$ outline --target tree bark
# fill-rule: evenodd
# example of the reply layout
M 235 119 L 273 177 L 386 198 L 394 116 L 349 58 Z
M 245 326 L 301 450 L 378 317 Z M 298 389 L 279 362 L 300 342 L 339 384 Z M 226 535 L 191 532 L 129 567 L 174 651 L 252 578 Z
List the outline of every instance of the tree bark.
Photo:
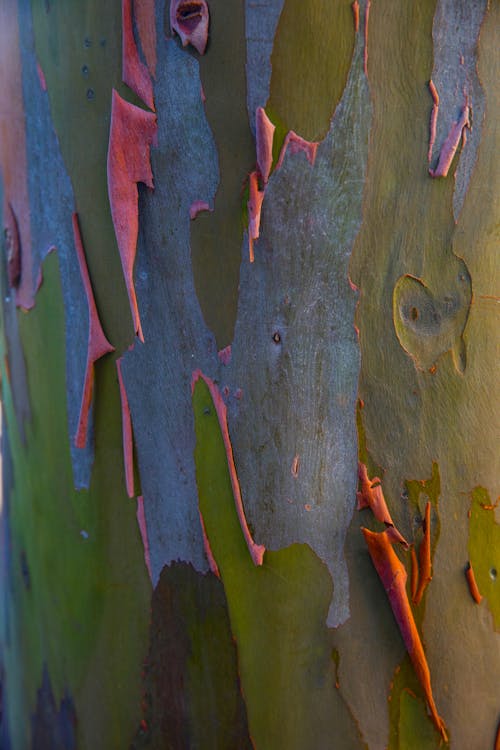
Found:
M 331 0 L 234 0 L 124 0 L 120 3 L 3 0 L 0 4 L 0 184 L 3 212 L 1 367 L 3 486 L 1 510 L 0 746 L 7 748 L 329 748 L 494 750 L 498 722 L 500 532 L 498 522 L 497 296 L 499 64 L 497 3 L 438 0 L 410 3 Z

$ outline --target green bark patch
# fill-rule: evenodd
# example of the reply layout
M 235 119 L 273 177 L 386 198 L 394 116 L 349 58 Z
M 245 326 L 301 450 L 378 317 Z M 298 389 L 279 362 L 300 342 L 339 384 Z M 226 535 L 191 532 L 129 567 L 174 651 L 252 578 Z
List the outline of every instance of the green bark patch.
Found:
M 134 504 L 126 498 L 122 468 L 120 404 L 114 364 L 111 359 L 96 368 L 95 435 L 99 447 L 89 492 L 74 490 L 67 429 L 65 383 L 64 310 L 60 286 L 57 254 L 51 254 L 44 263 L 44 282 L 38 294 L 36 308 L 28 315 L 19 315 L 20 336 L 27 366 L 32 418 L 26 429 L 26 445 L 22 445 L 17 431 L 11 400 L 3 373 L 6 422 L 12 447 L 14 480 L 10 501 L 10 516 L 14 565 L 11 583 L 15 600 L 12 629 L 13 636 L 5 662 L 9 691 L 10 726 L 22 733 L 26 731 L 26 716 L 34 712 L 37 690 L 45 663 L 57 706 L 69 691 L 78 717 L 78 748 L 124 747 L 130 740 L 140 700 L 140 664 L 146 647 L 148 586 Z M 28 746 L 24 734 L 18 746 Z
M 101 313 L 103 325 L 113 344 L 121 351 L 128 346 L 132 337 L 132 328 L 123 324 L 131 316 L 109 207 L 106 168 L 111 110 L 111 95 L 113 87 L 130 102 L 138 103 L 138 98 L 121 82 L 121 4 L 92 1 L 84 3 L 31 3 L 36 49 L 46 80 L 54 127 L 58 137 L 65 165 L 71 179 L 97 305 Z
M 219 351 L 232 342 L 236 317 L 243 228 L 242 196 L 245 182 L 255 163 L 255 148 L 249 125 L 246 107 L 245 52 L 245 23 L 243 2 L 233 3 L 229 11 L 225 0 L 214 0 L 210 4 L 210 38 L 206 54 L 199 58 L 201 81 L 205 100 L 205 110 L 217 147 L 219 162 L 220 181 L 212 212 L 204 211 L 197 216 L 191 226 L 191 248 L 194 280 L 197 294 L 207 326 L 214 332 Z
M 390 730 L 388 750 L 437 750 L 448 746 L 447 742 L 444 746 L 441 736 L 433 724 L 428 714 L 422 688 L 416 676 L 408 654 L 401 664 L 396 668 L 388 698 L 388 705 L 390 725 Z
M 488 606 L 493 616 L 496 631 L 500 629 L 500 525 L 495 518 L 496 505 L 492 504 L 487 490 L 481 487 L 473 489 L 470 511 L 468 548 L 470 559 L 480 594 L 486 598 Z
M 231 627 L 237 645 L 240 677 L 247 707 L 250 736 L 259 750 L 283 747 L 301 749 L 336 745 L 348 748 L 361 747 L 361 740 L 350 715 L 335 688 L 335 667 L 325 623 L 332 591 L 332 583 L 326 567 L 307 545 L 295 544 L 278 551 L 265 551 L 262 566 L 254 565 L 244 537 L 236 509 L 225 447 L 218 415 L 207 384 L 200 378 L 195 383 L 193 397 L 196 438 L 195 459 L 200 509 L 211 550 L 217 564 L 227 597 Z
M 354 49 L 354 21 L 350 1 L 336 0 L 326 3 L 321 0 L 286 0 L 279 21 L 274 43 L 271 61 L 272 71 L 270 94 L 266 109 L 273 122 L 277 125 L 276 148 L 280 147 L 286 133 L 291 129 L 308 141 L 321 141 L 328 131 L 332 115 L 345 87 Z

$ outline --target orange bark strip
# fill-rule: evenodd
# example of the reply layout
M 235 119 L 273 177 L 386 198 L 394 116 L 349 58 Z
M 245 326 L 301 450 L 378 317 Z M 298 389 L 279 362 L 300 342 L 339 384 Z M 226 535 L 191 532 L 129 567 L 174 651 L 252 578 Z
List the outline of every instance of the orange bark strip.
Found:
M 272 150 L 275 127 L 262 107 L 258 107 L 256 111 L 256 142 L 257 164 L 260 175 L 265 185 L 268 181 L 272 163 Z
M 154 0 L 134 0 L 134 17 L 136 21 L 141 47 L 144 54 L 149 71 L 153 79 L 156 75 L 156 67 L 157 63 L 156 44 L 155 5 Z
M 84 448 L 87 442 L 88 420 L 93 393 L 94 373 L 94 363 L 107 353 L 114 351 L 114 347 L 108 341 L 103 331 L 99 318 L 91 284 L 77 214 L 72 213 L 72 222 L 75 246 L 82 280 L 87 300 L 89 319 L 89 329 L 86 370 L 78 424 L 74 440 L 76 448 Z
M 368 507 L 371 509 L 376 518 L 387 526 L 392 528 L 391 536 L 402 544 L 407 548 L 409 547 L 408 543 L 395 527 L 387 506 L 383 493 L 379 478 L 375 477 L 371 480 L 369 479 L 366 465 L 360 462 L 358 463 L 358 474 L 361 490 L 357 492 L 358 510 Z
M 131 415 L 125 385 L 123 379 L 121 368 L 122 358 L 116 359 L 116 364 L 121 400 L 122 422 L 122 435 L 124 462 L 127 494 L 131 499 L 134 495 L 134 479 L 133 456 L 133 444 Z
M 476 581 L 474 572 L 472 566 L 470 562 L 468 562 L 466 567 L 465 574 L 471 596 L 478 605 L 481 602 L 483 597 L 480 592 Z
M 244 510 L 239 483 L 234 462 L 232 447 L 228 430 L 227 419 L 227 408 L 217 387 L 211 379 L 203 374 L 199 369 L 192 373 L 192 390 L 194 390 L 194 386 L 198 379 L 202 378 L 208 387 L 216 410 L 225 448 L 231 484 L 237 513 L 244 538 L 253 561 L 255 565 L 262 565 L 265 547 L 255 543 L 249 530 Z
M 414 604 L 420 604 L 424 592 L 432 577 L 431 550 L 430 525 L 430 516 L 431 504 L 429 500 L 426 505 L 425 516 L 423 524 L 423 539 L 419 548 L 419 559 L 420 575 L 418 588 L 414 600 Z
M 430 672 L 419 634 L 414 619 L 406 591 L 406 585 L 407 577 L 406 570 L 394 551 L 387 531 L 378 533 L 362 528 L 371 559 L 387 594 L 391 607 L 416 674 L 422 686 L 433 722 L 445 742 L 448 738 L 444 721 L 439 715 L 434 701 L 431 684 Z
M 355 32 L 359 32 L 359 12 L 360 12 L 358 0 L 354 0 L 354 1 L 351 6 L 353 14 Z
M 264 197 L 264 191 L 260 191 L 258 185 L 258 177 L 257 172 L 253 171 L 249 177 L 249 199 L 247 205 L 249 227 L 248 225 L 249 245 L 249 259 L 251 263 L 254 261 L 253 241 L 259 237 L 260 229 L 261 210 Z
M 123 80 L 147 105 L 150 109 L 154 110 L 153 88 L 151 79 L 148 69 L 140 59 L 133 31 L 132 0 L 122 0 L 122 76 Z
M 417 557 L 414 546 L 412 546 L 410 551 L 411 557 L 411 573 L 410 586 L 412 601 L 415 602 L 415 598 L 417 593 L 419 573 L 418 562 Z
M 25 117 L 24 108 L 22 74 L 17 4 L 10 0 L 0 3 L 0 163 L 4 194 L 4 217 L 10 209 L 17 218 L 19 234 L 19 251 L 22 255 L 21 264 L 22 273 L 16 289 L 16 304 L 25 309 L 33 308 L 34 302 L 32 271 L 30 213 L 27 177 Z
M 495 740 L 494 749 L 495 750 L 500 750 L 500 722 L 497 729 Z
M 144 342 L 133 279 L 133 272 L 138 232 L 138 196 L 137 183 L 142 182 L 153 189 L 153 179 L 150 162 L 150 146 L 154 141 L 157 131 L 156 116 L 125 101 L 113 89 L 111 123 L 107 164 L 108 190 L 113 222 L 129 297 L 135 333 Z

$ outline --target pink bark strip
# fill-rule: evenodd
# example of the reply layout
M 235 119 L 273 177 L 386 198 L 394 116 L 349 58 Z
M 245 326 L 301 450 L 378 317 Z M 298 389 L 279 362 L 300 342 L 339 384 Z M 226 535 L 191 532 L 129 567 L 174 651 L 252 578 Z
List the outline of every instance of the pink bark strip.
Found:
M 383 585 L 390 602 L 391 607 L 416 674 L 423 688 L 433 723 L 441 734 L 445 742 L 448 738 L 444 721 L 439 715 L 434 700 L 431 685 L 430 672 L 420 637 L 414 620 L 413 615 L 406 591 L 407 574 L 403 565 L 393 550 L 390 536 L 387 531 L 378 533 L 362 528 L 372 562 Z
M 364 72 L 366 77 L 368 77 L 368 35 L 369 19 L 371 0 L 367 0 L 365 12 L 364 27 Z
M 282 147 L 276 167 L 278 170 L 282 165 L 288 148 L 291 154 L 296 154 L 303 151 L 311 165 L 314 165 L 317 150 L 319 143 L 317 142 L 310 142 L 304 139 L 293 131 L 289 131 L 286 136 Z
M 199 200 L 193 202 L 190 207 L 189 212 L 191 220 L 194 220 L 199 213 L 205 211 L 211 211 L 210 205 L 205 201 Z
M 462 109 L 459 119 L 451 128 L 446 140 L 441 148 L 437 166 L 435 170 L 429 169 L 429 173 L 433 178 L 442 177 L 446 177 L 461 139 L 464 129 L 469 126 L 469 108 L 466 103 Z
M 197 50 L 200 55 L 204 54 L 208 40 L 209 12 L 206 0 L 171 0 L 170 7 L 170 25 L 172 30 L 178 34 L 184 47 L 190 44 Z
M 253 241 L 259 237 L 260 229 L 261 212 L 264 195 L 264 191 L 260 191 L 258 185 L 258 177 L 257 172 L 253 171 L 249 177 L 249 199 L 247 204 L 248 214 L 249 256 L 250 263 L 254 262 Z
M 226 452 L 227 461 L 236 509 L 243 535 L 253 561 L 256 566 L 262 565 L 265 547 L 255 543 L 252 537 L 246 520 L 239 483 L 234 463 L 234 459 L 232 449 L 227 423 L 227 408 L 217 387 L 211 379 L 203 374 L 200 370 L 195 370 L 192 376 L 192 391 L 197 380 L 201 377 L 208 387 L 216 410 Z
M 262 107 L 258 107 L 256 111 L 256 142 L 257 164 L 260 175 L 265 185 L 268 181 L 272 163 L 272 151 L 275 126 L 268 117 L 265 111 Z
M 154 110 L 153 88 L 151 79 L 148 69 L 140 59 L 136 43 L 134 38 L 132 10 L 132 0 L 122 0 L 122 79 L 150 108 Z
M 220 362 L 225 366 L 229 365 L 231 361 L 232 351 L 231 345 L 227 345 L 224 349 L 218 351 L 218 357 Z
M 152 583 L 152 575 L 150 557 L 150 552 L 146 521 L 144 507 L 144 500 L 142 495 L 137 498 L 137 507 L 136 516 L 139 528 L 144 549 L 144 558 L 149 577 Z
M 134 0 L 133 9 L 141 46 L 146 62 L 147 66 L 152 77 L 156 77 L 157 54 L 156 53 L 156 35 L 155 12 L 155 0 Z
M 89 328 L 86 369 L 78 425 L 74 440 L 76 448 L 84 448 L 87 442 L 88 420 L 92 400 L 94 377 L 94 365 L 96 361 L 106 354 L 112 352 L 114 348 L 105 337 L 99 318 L 91 284 L 81 235 L 77 213 L 72 213 L 72 222 L 75 246 L 83 285 L 87 301 L 89 320 Z
M 116 362 L 117 373 L 120 392 L 122 419 L 122 435 L 124 462 L 127 494 L 131 499 L 134 495 L 134 482 L 133 449 L 132 424 L 128 399 L 121 369 L 122 358 L 118 358 Z
M 45 76 L 42 68 L 38 60 L 36 64 L 38 77 L 39 78 L 40 86 L 43 91 L 47 91 L 47 85 Z
M 133 278 L 133 269 L 135 260 L 138 230 L 138 196 L 137 183 L 142 182 L 153 189 L 153 179 L 150 162 L 150 146 L 155 140 L 157 127 L 155 115 L 125 101 L 113 89 L 111 123 L 107 163 L 108 191 L 112 217 L 130 303 L 135 333 L 144 342 Z
M 432 153 L 436 136 L 437 123 L 439 107 L 439 96 L 436 88 L 431 78 L 429 82 L 429 88 L 433 101 L 433 106 L 430 119 L 430 131 L 428 155 L 428 162 L 431 163 Z
M 210 569 L 220 580 L 220 572 L 217 565 L 215 558 L 212 551 L 206 530 L 203 517 L 200 511 L 199 514 L 202 531 L 203 540 L 205 552 Z

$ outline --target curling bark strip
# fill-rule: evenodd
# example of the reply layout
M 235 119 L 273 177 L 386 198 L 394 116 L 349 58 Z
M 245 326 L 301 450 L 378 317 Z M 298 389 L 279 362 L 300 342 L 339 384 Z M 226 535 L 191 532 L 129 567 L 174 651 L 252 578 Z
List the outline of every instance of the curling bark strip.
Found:
M 140 59 L 136 43 L 134 38 L 133 25 L 132 0 L 122 0 L 122 76 L 123 80 L 145 103 L 150 109 L 154 110 L 153 88 L 151 78 L 147 67 Z
M 462 109 L 458 121 L 453 124 L 446 139 L 441 148 L 436 169 L 429 169 L 429 173 L 433 178 L 442 177 L 446 177 L 465 129 L 470 126 L 469 117 L 469 107 L 466 103 Z
M 75 246 L 83 285 L 87 301 L 89 320 L 89 329 L 86 367 L 82 397 L 77 429 L 74 440 L 75 446 L 79 448 L 84 448 L 87 442 L 88 420 L 93 393 L 94 373 L 94 365 L 96 361 L 106 354 L 112 352 L 114 348 L 107 339 L 103 331 L 99 318 L 91 284 L 81 235 L 77 213 L 72 213 L 72 222 Z
M 358 475 L 360 483 L 360 490 L 357 494 L 357 506 L 358 510 L 369 507 L 377 519 L 388 527 L 392 527 L 391 537 L 400 543 L 407 549 L 410 547 L 405 539 L 395 527 L 384 497 L 379 477 L 369 479 L 366 465 L 360 462 L 358 463 Z
M 430 672 L 420 637 L 415 622 L 406 591 L 407 574 L 403 565 L 394 551 L 387 530 L 378 534 L 362 527 L 363 533 L 372 561 L 389 599 L 391 607 L 416 674 L 423 688 L 433 723 L 446 742 L 448 738 L 444 721 L 439 715 L 434 700 L 431 685 Z
M 200 370 L 196 370 L 192 376 L 192 392 L 193 394 L 197 380 L 202 379 L 208 388 L 217 414 L 226 454 L 227 462 L 236 510 L 243 535 L 251 557 L 256 566 L 262 565 L 265 547 L 255 543 L 250 533 L 244 511 L 240 488 L 235 466 L 232 448 L 227 423 L 227 408 L 217 387 L 211 379 L 203 374 Z M 205 533 L 206 544 L 208 544 L 208 540 Z
M 256 111 L 256 140 L 257 166 L 262 180 L 265 185 L 268 181 L 272 165 L 272 152 L 275 127 L 267 115 L 263 107 L 258 107 Z
M 113 89 L 111 121 L 107 165 L 108 189 L 112 217 L 130 303 L 135 333 L 143 343 L 144 340 L 133 279 L 133 269 L 135 260 L 138 231 L 138 194 L 137 183 L 142 182 L 152 189 L 154 185 L 150 162 L 150 146 L 156 140 L 157 124 L 155 115 L 127 102 Z

